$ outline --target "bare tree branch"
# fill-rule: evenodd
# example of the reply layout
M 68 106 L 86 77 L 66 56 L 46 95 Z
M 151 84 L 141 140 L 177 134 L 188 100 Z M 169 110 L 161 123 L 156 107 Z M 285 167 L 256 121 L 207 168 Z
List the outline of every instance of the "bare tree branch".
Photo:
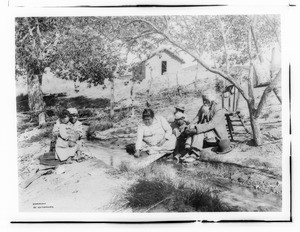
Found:
M 130 39 L 129 41 L 133 41 L 142 37 L 148 36 L 149 35 L 157 33 L 152 31 L 151 32 L 145 33 L 143 33 Z
M 31 28 L 30 25 L 28 18 L 26 16 L 25 20 L 25 24 L 26 22 L 29 32 L 29 33 L 32 38 L 32 42 L 33 40 L 32 45 L 32 52 L 34 56 L 39 57 L 35 54 L 36 42 L 35 44 L 35 39 L 33 33 L 34 28 Z
M 249 102 L 250 103 L 254 106 L 255 106 L 255 99 L 253 91 L 253 67 L 254 69 L 253 65 L 251 51 L 252 46 L 251 45 L 251 28 L 249 28 L 248 31 L 248 38 L 247 42 L 248 48 L 248 53 L 250 64 L 248 78 L 247 78 Z
M 257 108 L 254 117 L 257 118 L 258 118 L 264 106 L 269 95 L 273 90 L 276 86 L 281 77 L 281 68 L 280 70 L 276 76 L 266 88 L 264 91 Z
M 279 89 L 276 87 L 274 87 L 273 91 L 275 95 L 281 104 L 282 104 L 282 100 Z
M 188 33 L 187 33 L 190 40 L 193 41 L 194 44 L 198 44 L 194 41 L 196 40 L 192 37 L 192 33 L 186 21 L 186 19 L 184 16 L 182 19 L 188 31 Z M 198 55 L 200 58 L 202 54 L 199 52 L 199 49 L 195 49 L 197 54 L 198 54 Z

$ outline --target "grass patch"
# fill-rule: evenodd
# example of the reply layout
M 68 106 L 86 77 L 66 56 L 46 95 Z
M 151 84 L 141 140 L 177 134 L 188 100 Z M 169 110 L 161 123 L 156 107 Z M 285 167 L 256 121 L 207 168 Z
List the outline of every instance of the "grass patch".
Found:
M 156 164 L 141 171 L 136 173 L 139 177 L 136 183 L 128 189 L 125 195 L 125 200 L 127 203 L 127 207 L 131 207 L 135 211 L 143 211 L 147 212 L 159 205 L 173 212 L 221 212 L 234 211 L 229 206 L 222 202 L 218 195 L 206 186 L 201 185 L 201 183 L 194 180 L 188 180 L 179 178 L 176 171 L 172 166 L 164 164 Z
M 140 179 L 135 185 L 128 189 L 127 196 L 128 206 L 133 208 L 148 207 L 149 207 L 163 200 L 171 195 L 175 190 L 174 186 L 170 183 L 163 182 L 158 179 L 150 180 L 145 179 L 147 180 Z
M 214 194 L 210 189 L 201 187 L 199 186 L 194 187 L 196 188 L 186 189 L 183 191 L 179 191 L 177 195 L 176 196 L 176 201 L 181 202 L 182 202 L 186 205 L 191 206 L 195 211 L 206 212 L 222 212 L 231 211 L 231 209 L 225 204 L 221 201 L 217 194 Z M 179 207 L 178 211 L 182 210 Z

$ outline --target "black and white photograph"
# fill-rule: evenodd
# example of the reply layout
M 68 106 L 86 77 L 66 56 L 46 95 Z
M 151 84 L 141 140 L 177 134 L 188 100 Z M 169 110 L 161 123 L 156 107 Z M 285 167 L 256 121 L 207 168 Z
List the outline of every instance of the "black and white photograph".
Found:
M 277 212 L 282 210 L 282 158 L 281 35 L 279 15 L 160 15 L 154 16 L 46 17 L 15 17 L 15 37 L 18 151 L 19 201 L 21 211 L 124 212 Z
M 287 38 L 288 12 L 278 8 L 251 10 L 241 8 L 224 10 L 218 7 L 127 7 L 121 8 L 74 8 L 67 11 L 57 7 L 57 12 L 49 8 L 16 9 L 11 17 L 13 24 L 13 57 L 11 81 L 16 91 L 10 91 L 14 104 L 14 127 L 15 151 L 10 154 L 14 163 L 15 185 L 17 213 L 12 220 L 19 221 L 73 221 L 131 221 L 221 220 L 288 221 L 291 217 L 291 89 L 291 63 L 289 59 Z M 7 152 L 9 148 L 2 144 L 3 151 Z

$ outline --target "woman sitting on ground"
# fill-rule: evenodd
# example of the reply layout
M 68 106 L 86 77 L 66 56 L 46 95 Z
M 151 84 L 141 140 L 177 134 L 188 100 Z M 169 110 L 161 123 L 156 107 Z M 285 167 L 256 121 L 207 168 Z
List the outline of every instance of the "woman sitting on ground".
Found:
M 76 138 L 77 136 L 74 130 L 73 125 L 70 121 L 70 113 L 68 110 L 64 109 L 59 113 L 59 118 L 54 126 L 53 131 L 53 136 L 52 140 L 56 140 L 55 149 L 55 158 L 61 160 L 59 161 L 64 161 L 71 162 L 71 159 L 75 156 L 78 149 L 78 145 L 76 142 Z
M 135 156 L 138 157 L 140 156 L 142 151 L 147 153 L 151 155 L 151 154 L 164 153 L 172 153 L 175 148 L 176 142 L 176 137 L 172 133 L 172 128 L 164 117 L 160 116 L 154 114 L 153 110 L 149 109 L 145 109 L 142 114 L 143 122 L 138 127 L 137 139 L 136 144 L 136 151 Z

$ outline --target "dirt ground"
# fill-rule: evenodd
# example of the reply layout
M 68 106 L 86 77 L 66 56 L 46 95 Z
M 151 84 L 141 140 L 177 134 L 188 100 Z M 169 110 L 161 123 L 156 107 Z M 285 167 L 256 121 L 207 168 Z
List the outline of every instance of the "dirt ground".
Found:
M 102 132 L 103 136 L 111 134 L 119 134 L 119 139 L 98 140 L 90 141 L 85 140 L 85 152 L 92 157 L 80 163 L 76 162 L 62 165 L 50 174 L 41 177 L 33 182 L 25 189 L 21 187 L 22 183 L 35 174 L 38 169 L 46 168 L 39 163 L 38 157 L 49 150 L 51 127 L 47 128 L 28 130 L 18 135 L 18 147 L 19 151 L 18 162 L 20 187 L 19 192 L 20 211 L 95 212 L 144 212 L 127 206 L 122 203 L 122 198 L 129 187 L 136 183 L 138 176 L 133 173 L 119 172 L 123 162 L 133 162 L 135 158 L 125 153 L 125 145 L 134 142 L 135 138 L 126 138 L 126 134 L 131 133 L 136 130 L 137 124 L 141 117 L 137 114 L 133 117 L 127 117 L 116 124 L 112 129 Z M 213 152 L 208 148 L 206 153 L 198 160 L 192 163 L 177 164 L 173 161 L 163 158 L 157 162 L 165 165 L 180 178 L 199 183 L 209 187 L 214 193 L 218 194 L 221 200 L 231 206 L 237 211 L 280 211 L 282 199 L 282 158 L 281 123 L 281 105 L 269 103 L 261 120 L 261 127 L 265 142 L 263 146 L 255 147 L 251 144 L 251 136 L 245 132 L 242 127 L 236 127 L 234 138 L 235 149 L 229 153 L 220 155 Z M 200 104 L 197 99 L 186 99 L 187 114 L 189 118 L 195 115 L 196 109 Z M 166 104 L 155 111 L 166 117 L 173 111 L 172 106 Z M 167 206 L 159 205 L 146 212 L 170 212 Z M 247 120 L 245 116 L 247 126 Z

